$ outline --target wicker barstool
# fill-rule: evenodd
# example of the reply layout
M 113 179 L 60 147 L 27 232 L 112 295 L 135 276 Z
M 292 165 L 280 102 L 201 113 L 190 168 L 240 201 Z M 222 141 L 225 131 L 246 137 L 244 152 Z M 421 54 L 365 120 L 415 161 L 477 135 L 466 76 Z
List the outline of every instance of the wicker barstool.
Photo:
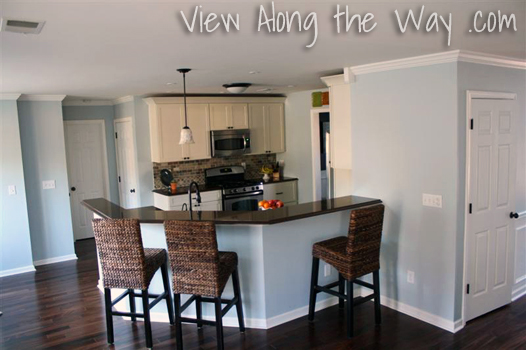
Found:
M 93 225 L 94 233 L 101 266 L 105 297 L 105 303 L 108 344 L 114 344 L 113 316 L 129 316 L 134 323 L 137 317 L 144 318 L 147 348 L 153 348 L 150 317 L 150 309 L 163 299 L 166 299 L 170 323 L 174 325 L 173 306 L 171 297 L 166 250 L 162 249 L 143 248 L 139 221 L 134 219 L 93 219 Z M 164 293 L 157 295 L 148 293 L 148 289 L 153 276 L 160 267 L 161 269 L 164 288 Z M 127 296 L 129 296 L 130 312 L 121 312 L 113 311 L 112 307 Z M 134 290 L 142 290 L 141 295 L 143 306 L 143 313 L 137 313 L 135 303 L 136 294 Z M 111 288 L 125 289 L 127 290 L 114 300 L 111 299 Z M 150 298 L 155 299 L 150 303 Z
M 340 309 L 344 307 L 344 301 L 347 301 L 347 335 L 350 339 L 353 335 L 353 307 L 373 299 L 375 304 L 375 324 L 381 324 L 379 273 L 379 260 L 384 211 L 383 204 L 351 211 L 348 235 L 334 238 L 313 244 L 313 257 L 308 321 L 313 321 L 316 301 L 316 295 L 320 292 L 325 292 L 338 297 Z M 318 285 L 319 259 L 333 266 L 339 273 L 339 280 L 324 286 Z M 373 290 L 373 294 L 354 300 L 353 295 L 353 283 Z M 373 273 L 373 285 L 357 279 L 369 273 Z M 338 286 L 338 292 L 331 289 Z M 345 295 L 345 283 L 347 287 L 347 295 Z
M 182 322 L 196 323 L 199 329 L 204 325 L 216 325 L 217 343 L 217 349 L 224 349 L 222 318 L 235 304 L 236 307 L 240 331 L 245 332 L 239 280 L 237 267 L 238 263 L 237 254 L 233 252 L 218 252 L 215 224 L 207 222 L 175 221 L 166 221 L 164 224 L 172 275 L 175 309 L 177 349 L 182 350 Z M 215 321 L 203 320 L 201 302 L 215 303 Z M 228 279 L 232 275 L 234 295 L 233 300 L 220 299 Z M 196 318 L 181 317 L 181 313 L 194 301 L 196 306 Z M 181 306 L 181 294 L 188 294 L 192 296 Z M 222 303 L 227 305 L 222 309 Z

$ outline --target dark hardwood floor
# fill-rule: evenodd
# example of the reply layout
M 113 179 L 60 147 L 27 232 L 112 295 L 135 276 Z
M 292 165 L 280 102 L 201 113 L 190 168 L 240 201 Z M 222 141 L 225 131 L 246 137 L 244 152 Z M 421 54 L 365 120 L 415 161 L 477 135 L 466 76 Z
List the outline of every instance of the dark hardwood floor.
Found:
M 143 322 L 133 323 L 115 317 L 115 346 L 107 346 L 102 293 L 97 288 L 98 273 L 93 239 L 75 243 L 79 261 L 60 263 L 39 267 L 36 273 L 28 273 L 0 279 L 0 310 L 4 312 L 0 320 L 0 349 L 20 349 L 27 350 L 47 348 L 60 349 L 96 349 L 107 348 L 126 349 L 145 348 Z M 247 329 L 246 333 L 240 334 L 237 328 L 225 327 L 225 345 L 227 349 L 462 349 L 526 349 L 526 297 L 471 322 L 460 332 L 453 334 L 382 306 L 383 325 L 375 328 L 373 303 L 366 303 L 355 310 L 355 337 L 351 340 L 346 339 L 344 314 L 335 306 L 317 313 L 315 323 L 309 324 L 306 316 L 268 330 Z M 215 327 L 205 327 L 199 332 L 195 325 L 183 325 L 184 349 L 215 349 Z M 152 323 L 154 347 L 158 349 L 175 349 L 175 328 L 166 323 Z

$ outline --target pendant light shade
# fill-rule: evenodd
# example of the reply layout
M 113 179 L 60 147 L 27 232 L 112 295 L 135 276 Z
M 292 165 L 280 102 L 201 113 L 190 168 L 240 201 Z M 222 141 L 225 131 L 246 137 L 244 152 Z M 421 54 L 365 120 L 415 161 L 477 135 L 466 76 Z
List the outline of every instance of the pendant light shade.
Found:
M 187 126 L 185 126 L 181 131 L 180 135 L 180 139 L 179 143 L 180 145 L 187 144 L 193 144 L 194 142 L 193 135 L 191 129 Z
M 182 69 L 178 69 L 178 73 L 179 72 L 183 74 L 184 97 L 184 101 L 185 121 L 185 125 L 181 131 L 179 144 L 181 145 L 186 144 L 194 144 L 194 142 L 193 135 L 191 130 L 188 126 L 187 119 L 187 113 L 186 90 L 186 73 L 187 73 L 192 69 L 183 68 Z

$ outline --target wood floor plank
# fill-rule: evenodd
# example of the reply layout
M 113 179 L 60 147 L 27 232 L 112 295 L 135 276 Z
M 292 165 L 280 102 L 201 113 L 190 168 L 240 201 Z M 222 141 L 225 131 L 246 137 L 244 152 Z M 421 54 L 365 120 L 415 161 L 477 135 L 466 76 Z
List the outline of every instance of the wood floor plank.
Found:
M 144 324 L 138 320 L 135 324 L 115 316 L 115 346 L 106 345 L 106 335 L 103 296 L 97 287 L 98 277 L 94 240 L 86 240 L 75 243 L 78 260 L 37 267 L 37 271 L 0 279 L 0 309 L 4 314 L 0 319 L 0 349 L 20 349 L 24 350 L 43 349 L 145 349 Z M 344 312 L 335 306 L 316 313 L 315 323 L 310 323 L 303 317 L 268 330 L 247 329 L 243 335 L 234 327 L 224 327 L 225 349 L 313 349 L 334 350 L 355 348 L 362 349 L 526 349 L 526 296 L 511 304 L 472 321 L 460 332 L 453 334 L 382 306 L 383 325 L 375 327 L 373 303 L 366 303 L 355 310 L 355 336 L 351 341 L 346 338 Z M 183 325 L 184 349 L 216 349 L 215 327 L 205 327 L 198 331 L 195 325 Z M 155 349 L 175 349 L 175 328 L 166 323 L 152 323 L 153 340 Z

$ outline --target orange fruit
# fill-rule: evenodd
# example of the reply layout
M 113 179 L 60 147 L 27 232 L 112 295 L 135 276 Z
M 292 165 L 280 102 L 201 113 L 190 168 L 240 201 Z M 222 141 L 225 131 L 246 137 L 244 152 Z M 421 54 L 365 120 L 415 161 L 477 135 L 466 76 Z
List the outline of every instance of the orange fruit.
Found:
M 267 209 L 270 208 L 270 204 L 269 203 L 265 201 L 263 204 L 263 208 Z
M 258 204 L 259 207 L 264 207 L 264 204 L 268 202 L 265 200 L 261 200 L 263 201 L 259 201 Z

